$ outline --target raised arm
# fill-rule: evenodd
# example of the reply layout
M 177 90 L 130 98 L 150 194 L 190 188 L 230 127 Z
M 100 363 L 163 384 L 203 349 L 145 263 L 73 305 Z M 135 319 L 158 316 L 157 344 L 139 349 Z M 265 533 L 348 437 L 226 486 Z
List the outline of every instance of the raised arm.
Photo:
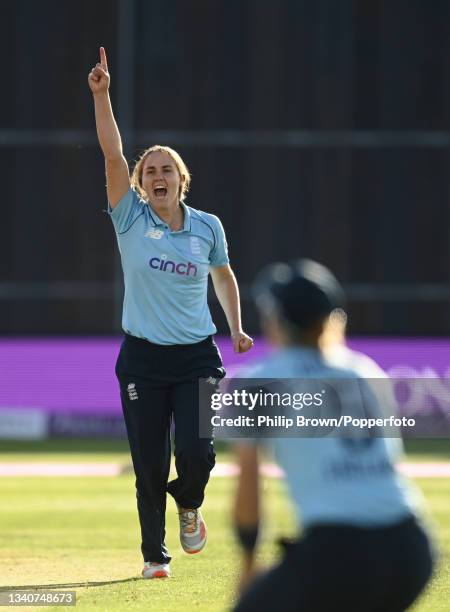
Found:
M 123 153 L 121 137 L 113 112 L 109 95 L 110 76 L 109 74 L 105 49 L 100 47 L 100 61 L 91 71 L 88 77 L 89 86 L 93 94 L 94 99 L 96 126 L 99 143 L 105 158 L 108 200 L 113 209 L 130 187 L 129 167 Z

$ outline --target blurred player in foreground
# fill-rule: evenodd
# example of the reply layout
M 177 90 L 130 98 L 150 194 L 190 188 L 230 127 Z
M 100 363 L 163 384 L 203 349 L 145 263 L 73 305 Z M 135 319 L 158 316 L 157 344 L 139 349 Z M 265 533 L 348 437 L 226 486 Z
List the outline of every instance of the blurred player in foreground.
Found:
M 352 438 L 332 437 L 266 439 L 283 469 L 294 505 L 302 522 L 303 534 L 297 542 L 286 545 L 283 560 L 267 572 L 257 574 L 255 567 L 255 554 L 260 516 L 260 499 L 258 467 L 258 445 L 255 440 L 242 440 L 236 449 L 241 471 L 238 485 L 234 515 L 236 533 L 243 549 L 243 559 L 240 588 L 241 595 L 234 612 L 260 611 L 357 612 L 400 612 L 409 607 L 423 589 L 432 574 L 433 555 L 429 538 L 419 521 L 415 490 L 398 475 L 394 466 L 399 440 L 379 437 Z M 344 321 L 340 322 L 341 332 L 323 334 L 331 313 L 343 305 L 343 292 L 338 282 L 329 270 L 314 262 L 302 260 L 293 265 L 275 264 L 266 269 L 255 286 L 255 294 L 265 336 L 277 350 L 250 373 L 252 378 L 330 379 L 336 377 L 360 377 L 362 371 L 373 377 L 378 375 L 366 360 L 342 346 Z M 327 362 L 321 347 L 322 342 L 334 363 L 340 363 L 358 365 L 352 371 L 339 369 Z M 338 339 L 340 345 L 333 351 L 332 343 Z
M 128 164 L 123 154 L 121 138 L 113 113 L 109 96 L 110 79 L 105 50 L 100 48 L 100 61 L 91 70 L 88 81 L 94 100 L 97 134 L 105 159 L 107 182 L 108 211 L 116 231 L 124 275 L 125 292 L 122 325 L 125 335 L 116 366 L 121 392 L 122 405 L 136 478 L 137 502 L 142 538 L 141 548 L 144 559 L 143 578 L 170 577 L 169 563 L 171 559 L 165 544 L 166 491 L 172 495 L 178 507 L 181 545 L 186 553 L 199 553 L 206 544 L 207 530 L 200 509 L 215 456 L 212 440 L 198 437 L 198 379 L 202 377 L 221 378 L 224 374 L 221 357 L 213 338 L 216 332 L 207 303 L 208 274 L 211 275 L 216 294 L 227 318 L 235 352 L 246 352 L 254 342 L 242 331 L 238 286 L 229 262 L 224 231 L 217 216 L 188 207 L 184 202 L 190 183 L 189 171 L 178 153 L 166 146 L 153 146 L 144 152 L 130 176 Z M 172 415 L 175 423 L 175 457 L 177 478 L 168 483 L 171 456 L 170 441 L 170 424 Z

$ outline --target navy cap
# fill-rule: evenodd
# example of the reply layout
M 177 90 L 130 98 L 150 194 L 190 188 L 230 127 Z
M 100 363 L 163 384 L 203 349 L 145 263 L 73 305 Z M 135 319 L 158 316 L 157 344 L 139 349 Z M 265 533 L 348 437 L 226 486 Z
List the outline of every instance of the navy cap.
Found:
M 330 270 L 317 262 L 307 259 L 301 259 L 291 263 L 275 263 L 268 266 L 259 273 L 253 286 L 253 295 L 258 308 L 265 314 L 277 313 L 289 322 L 305 330 L 327 316 L 334 310 L 338 308 L 344 308 L 345 302 L 345 296 L 342 286 Z

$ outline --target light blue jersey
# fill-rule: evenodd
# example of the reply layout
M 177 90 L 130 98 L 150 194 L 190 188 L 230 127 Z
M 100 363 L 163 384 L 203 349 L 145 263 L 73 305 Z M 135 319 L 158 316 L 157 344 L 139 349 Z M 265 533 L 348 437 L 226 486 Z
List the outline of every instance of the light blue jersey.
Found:
M 137 193 L 130 188 L 113 210 L 109 207 L 109 212 L 115 228 L 123 268 L 125 289 L 123 309 L 122 326 L 125 332 L 160 345 L 189 344 L 200 342 L 217 331 L 211 317 L 207 301 L 208 276 L 210 267 L 223 266 L 229 263 L 225 235 L 220 220 L 215 216 L 192 208 L 182 203 L 184 211 L 184 227 L 178 231 L 173 231 Z
M 398 439 L 384 438 L 372 438 L 367 441 L 354 441 L 340 437 L 318 438 L 289 438 L 265 439 L 264 445 L 269 447 L 278 463 L 284 470 L 291 495 L 304 528 L 316 524 L 342 524 L 366 527 L 385 526 L 396 522 L 414 513 L 419 503 L 419 493 L 396 472 L 395 464 L 402 446 Z M 364 372 L 360 369 L 344 370 L 325 362 L 320 353 L 312 349 L 290 348 L 275 353 L 263 363 L 245 374 L 246 378 L 295 379 L 348 379 L 363 378 Z M 354 353 L 351 360 L 353 364 L 358 360 L 358 354 Z M 368 376 L 373 376 L 374 369 L 368 368 Z M 352 351 L 346 349 L 348 361 Z M 365 369 L 368 364 L 361 359 Z

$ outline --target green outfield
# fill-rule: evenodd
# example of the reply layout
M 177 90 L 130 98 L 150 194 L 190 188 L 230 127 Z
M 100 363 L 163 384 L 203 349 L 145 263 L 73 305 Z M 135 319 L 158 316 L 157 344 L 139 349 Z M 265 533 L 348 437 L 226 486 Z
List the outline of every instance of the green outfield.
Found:
M 230 507 L 234 483 L 232 478 L 213 478 L 209 485 L 204 510 L 209 530 L 210 539 L 204 552 L 192 557 L 183 553 L 177 539 L 178 526 L 174 502 L 169 499 L 167 517 L 167 542 L 173 556 L 172 568 L 173 576 L 170 580 L 145 581 L 138 578 L 141 567 L 137 515 L 135 506 L 133 477 L 129 473 L 118 477 L 10 477 L 0 478 L 1 591 L 9 587 L 31 589 L 35 586 L 77 590 L 78 610 L 106 611 L 133 610 L 183 611 L 192 610 L 211 612 L 226 610 L 231 604 L 238 567 L 238 552 L 229 528 Z M 427 500 L 441 548 L 441 561 L 433 584 L 414 609 L 415 612 L 449 611 L 450 589 L 450 478 L 431 478 L 416 480 Z M 126 444 L 119 442 L 50 441 L 46 443 L 0 443 L 0 462 L 38 461 L 109 462 L 129 463 Z M 282 482 L 269 478 L 265 482 L 266 494 L 266 524 L 260 557 L 263 564 L 275 557 L 277 551 L 272 542 L 278 535 L 294 533 L 294 522 Z M 408 445 L 408 461 L 450 461 L 450 446 L 447 441 L 433 442 L 418 441 Z M 225 449 L 220 449 L 218 460 L 226 461 L 230 458 Z

